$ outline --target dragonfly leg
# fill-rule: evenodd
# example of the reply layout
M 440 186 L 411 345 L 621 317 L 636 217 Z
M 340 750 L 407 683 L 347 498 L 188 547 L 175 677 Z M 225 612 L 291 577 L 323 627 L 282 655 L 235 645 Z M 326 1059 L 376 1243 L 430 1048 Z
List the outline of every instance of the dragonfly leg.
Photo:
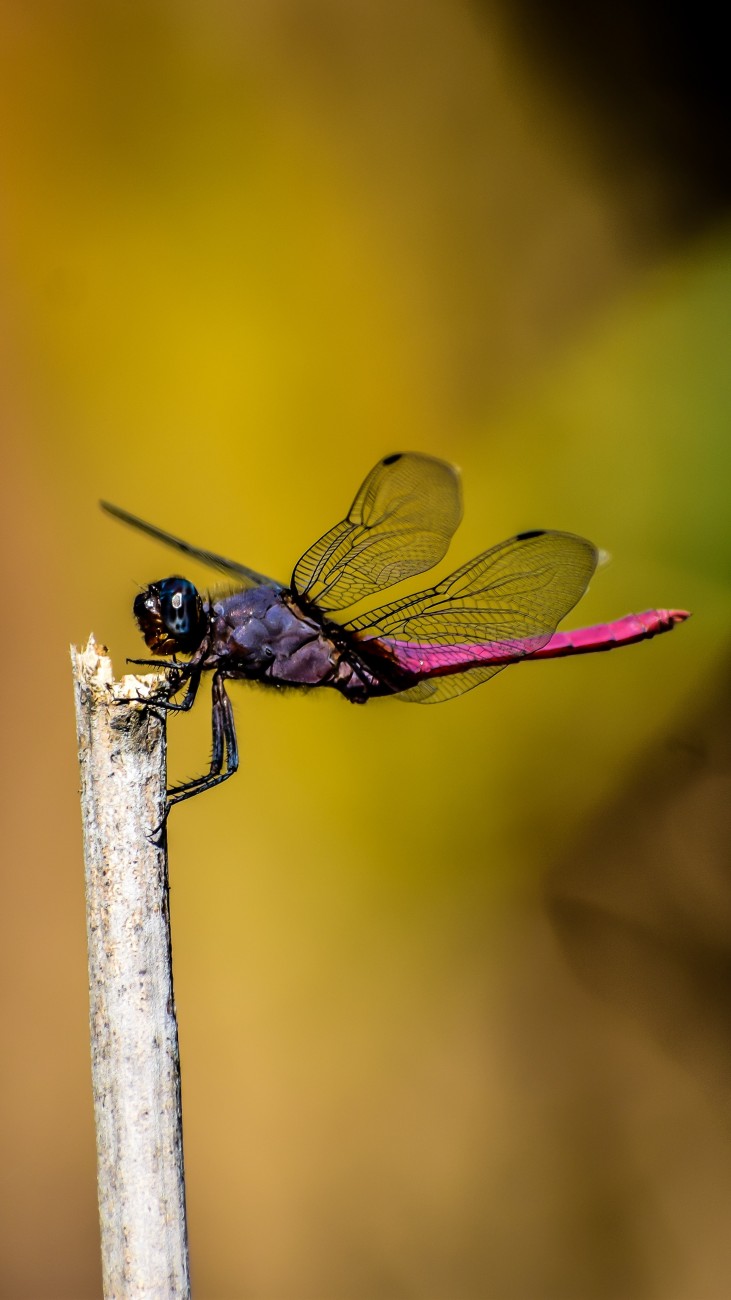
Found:
M 155 707 L 170 712 L 176 711 L 185 712 L 191 709 L 195 700 L 201 680 L 201 670 L 193 670 L 189 675 L 186 693 L 181 702 L 177 703 L 169 700 L 161 701 L 156 701 Z M 175 682 L 174 676 L 171 680 L 171 691 L 176 692 L 183 685 L 183 681 Z
M 154 711 L 171 712 L 185 712 L 191 709 L 195 700 L 201 680 L 201 671 L 194 668 L 189 674 L 186 694 L 181 702 L 177 703 L 170 700 L 158 699 L 153 701 L 139 696 L 133 701 L 145 705 Z M 174 693 L 178 691 L 186 681 L 188 665 L 165 665 L 172 671 L 169 680 L 170 689 Z M 130 699 L 118 699 L 113 702 L 119 706 L 126 706 L 130 703 Z M 182 680 L 179 679 L 181 667 L 187 670 L 182 675 Z M 131 662 L 151 662 L 149 661 L 127 661 Z
M 148 658 L 144 659 L 132 658 L 127 657 L 126 662 L 133 665 L 159 667 L 169 670 L 177 670 L 182 673 L 187 671 L 191 665 L 187 663 L 179 663 L 174 659 L 152 659 Z
M 126 662 L 130 665 L 160 668 L 165 670 L 167 675 L 167 682 L 171 693 L 175 693 L 186 680 L 200 674 L 200 670 L 195 660 L 183 663 L 178 662 L 174 656 L 171 660 L 127 658 Z
M 225 690 L 223 674 L 215 673 L 212 685 L 212 756 L 209 771 L 194 780 L 180 784 L 168 791 L 166 805 L 166 819 L 172 806 L 219 784 L 228 779 L 237 770 L 239 761 L 238 748 L 232 707 Z M 225 757 L 226 767 L 222 771 Z

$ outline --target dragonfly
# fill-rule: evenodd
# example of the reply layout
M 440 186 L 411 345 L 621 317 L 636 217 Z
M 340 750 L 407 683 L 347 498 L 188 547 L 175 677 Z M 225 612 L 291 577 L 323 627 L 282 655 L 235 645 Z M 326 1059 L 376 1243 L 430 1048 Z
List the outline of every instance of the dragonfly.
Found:
M 289 585 L 274 581 L 242 564 L 190 544 L 108 502 L 100 502 L 108 514 L 226 575 L 235 585 L 227 594 L 203 596 L 185 577 L 173 576 L 150 583 L 134 600 L 133 613 L 149 651 L 169 658 L 133 659 L 132 663 L 166 668 L 170 692 L 163 708 L 185 713 L 193 706 L 203 674 L 212 672 L 212 754 L 208 771 L 167 791 L 166 818 L 172 806 L 223 783 L 238 770 L 239 752 L 227 680 L 244 679 L 273 687 L 331 687 L 355 704 L 390 695 L 408 702 L 431 704 L 453 699 L 516 663 L 613 649 L 665 633 L 690 616 L 684 609 L 655 609 L 598 625 L 560 633 L 556 628 L 585 593 L 600 555 L 592 542 L 567 532 L 538 529 L 522 532 L 490 548 L 431 587 L 361 612 L 363 605 L 396 584 L 429 570 L 442 560 L 463 515 L 459 471 L 445 461 L 421 453 L 397 453 L 382 458 L 364 480 L 346 517 L 323 534 L 296 562 Z

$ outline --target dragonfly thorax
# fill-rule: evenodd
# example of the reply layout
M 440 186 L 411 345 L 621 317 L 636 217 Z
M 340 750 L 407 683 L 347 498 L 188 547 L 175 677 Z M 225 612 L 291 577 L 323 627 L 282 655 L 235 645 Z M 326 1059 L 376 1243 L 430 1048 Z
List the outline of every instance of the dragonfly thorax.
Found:
M 331 639 L 325 634 L 321 623 L 298 609 L 285 591 L 267 586 L 261 586 L 214 600 L 210 608 L 210 647 L 205 663 L 212 666 L 214 662 L 223 668 L 227 675 L 263 679 L 282 684 L 320 685 L 329 683 L 339 660 L 339 654 Z

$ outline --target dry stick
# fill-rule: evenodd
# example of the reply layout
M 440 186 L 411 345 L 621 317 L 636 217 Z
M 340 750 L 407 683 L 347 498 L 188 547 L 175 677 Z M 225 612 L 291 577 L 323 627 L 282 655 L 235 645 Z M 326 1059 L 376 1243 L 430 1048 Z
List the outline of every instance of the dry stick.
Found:
M 155 698 L 161 679 L 128 677 L 116 684 L 109 658 L 91 637 L 85 651 L 72 650 L 82 791 L 90 1000 L 90 1024 L 104 1295 L 107 1300 L 177 1300 L 190 1295 L 186 1224 L 178 1037 L 173 996 L 166 846 L 156 847 L 148 838 L 163 816 L 165 785 L 165 727 L 161 715 L 130 701 Z

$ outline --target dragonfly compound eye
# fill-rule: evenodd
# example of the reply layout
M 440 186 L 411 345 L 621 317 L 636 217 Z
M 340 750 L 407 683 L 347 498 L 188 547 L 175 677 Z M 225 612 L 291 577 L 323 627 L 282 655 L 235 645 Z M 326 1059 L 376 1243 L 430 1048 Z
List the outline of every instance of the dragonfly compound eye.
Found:
M 196 589 L 188 580 L 178 578 L 161 581 L 158 586 L 161 616 L 166 629 L 178 642 L 181 649 L 192 641 L 196 646 L 200 639 L 202 612 L 202 602 Z
M 174 577 L 151 584 L 135 601 L 134 612 L 147 645 L 157 652 L 170 653 L 177 651 L 188 653 L 197 649 L 205 632 L 206 622 L 201 599 L 194 585 L 182 578 Z

